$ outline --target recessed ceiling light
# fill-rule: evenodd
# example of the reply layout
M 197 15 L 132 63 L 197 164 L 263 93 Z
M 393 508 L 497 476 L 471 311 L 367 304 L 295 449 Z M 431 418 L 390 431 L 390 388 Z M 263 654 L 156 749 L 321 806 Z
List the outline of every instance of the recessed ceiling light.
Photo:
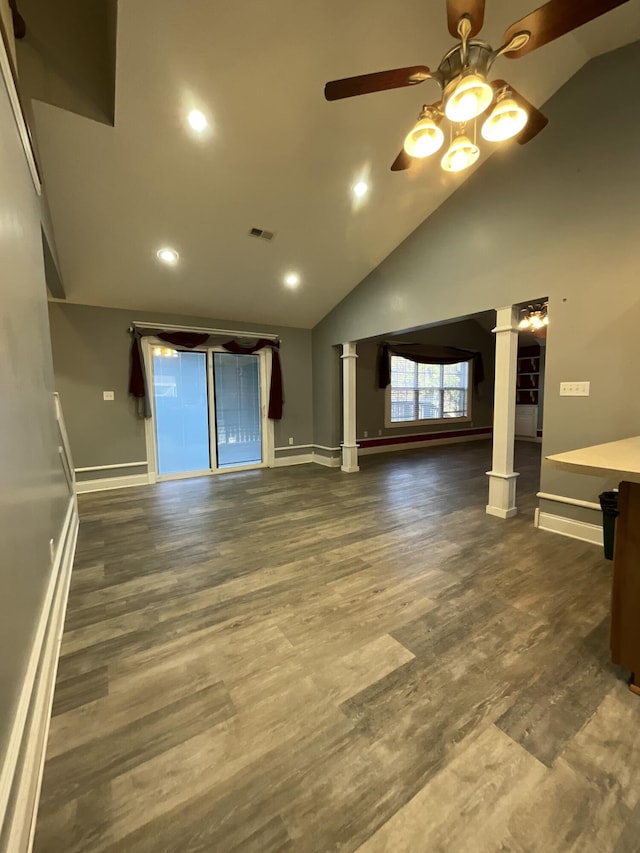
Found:
M 284 279 L 285 284 L 289 287 L 293 288 L 297 287 L 300 283 L 300 278 L 298 274 L 291 272 L 286 275 Z
M 175 265 L 179 258 L 178 252 L 170 248 L 163 248 L 157 251 L 157 256 L 159 260 L 166 264 L 171 265 Z
M 195 131 L 200 132 L 204 131 L 208 124 L 207 120 L 205 116 L 201 111 L 197 110 L 192 110 L 188 116 L 188 120 L 190 125 Z
M 368 190 L 368 184 L 364 181 L 359 181 L 354 185 L 353 189 L 353 193 L 355 197 L 360 198 L 366 194 Z

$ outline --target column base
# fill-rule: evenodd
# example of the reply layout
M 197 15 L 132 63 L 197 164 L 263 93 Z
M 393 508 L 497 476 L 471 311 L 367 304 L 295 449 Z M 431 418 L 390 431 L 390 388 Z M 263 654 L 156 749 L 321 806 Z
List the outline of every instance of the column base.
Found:
M 486 514 L 505 519 L 515 516 L 518 512 L 517 507 L 512 507 L 508 509 L 503 509 L 503 508 L 490 505 L 486 505 Z
M 341 471 L 348 473 L 354 473 L 360 471 L 358 464 L 358 445 L 348 445 L 342 444 L 342 458 Z
M 500 472 L 490 471 L 486 473 L 489 478 L 489 502 L 486 507 L 486 513 L 500 518 L 505 519 L 515 516 L 517 513 L 517 508 L 515 504 L 516 488 L 516 481 L 519 474 L 515 472 L 504 473 Z

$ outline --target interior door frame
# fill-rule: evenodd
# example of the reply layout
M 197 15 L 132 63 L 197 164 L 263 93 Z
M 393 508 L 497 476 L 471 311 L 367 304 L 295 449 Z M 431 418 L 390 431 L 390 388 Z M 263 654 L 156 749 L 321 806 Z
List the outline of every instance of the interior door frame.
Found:
M 272 354 L 270 349 L 263 349 L 254 354 L 259 357 L 260 383 L 260 398 L 262 445 L 262 463 L 221 468 L 217 467 L 217 450 L 215 424 L 215 399 L 213 373 L 213 352 L 228 352 L 221 347 L 211 346 L 197 347 L 190 351 L 205 352 L 207 359 L 207 388 L 209 403 L 209 435 L 211 468 L 195 471 L 167 474 L 160 474 L 158 470 L 158 459 L 156 433 L 156 421 L 152 348 L 156 346 L 166 347 L 167 343 L 151 336 L 143 336 L 142 341 L 143 365 L 148 389 L 150 393 L 151 417 L 144 419 L 149 482 L 152 483 L 203 476 L 208 476 L 274 467 L 275 457 L 274 423 L 268 417 L 268 396 L 271 376 Z

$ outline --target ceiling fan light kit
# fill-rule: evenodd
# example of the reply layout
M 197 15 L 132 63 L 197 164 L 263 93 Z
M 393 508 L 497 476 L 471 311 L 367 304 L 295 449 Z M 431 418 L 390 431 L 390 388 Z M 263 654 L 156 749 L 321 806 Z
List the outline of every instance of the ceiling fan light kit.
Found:
M 530 305 L 526 308 L 521 309 L 521 318 L 517 328 L 523 330 L 530 330 L 535 334 L 549 325 L 548 312 L 548 302 L 535 305 Z
M 477 161 L 480 151 L 475 142 L 475 120 L 485 115 L 481 130 L 482 138 L 489 142 L 500 142 L 515 137 L 520 144 L 527 144 L 549 123 L 546 117 L 504 80 L 489 81 L 488 76 L 495 60 L 501 56 L 516 59 L 629 1 L 627 0 L 589 0 L 583 3 L 571 3 L 566 0 L 551 0 L 509 27 L 504 35 L 502 45 L 495 50 L 487 42 L 474 38 L 483 26 L 485 0 L 446 0 L 449 33 L 460 41 L 444 55 L 436 71 L 432 71 L 426 66 L 415 66 L 331 81 L 325 85 L 325 98 L 331 101 L 390 89 L 416 85 L 430 79 L 435 80 L 442 90 L 442 100 L 424 107 L 417 123 L 405 138 L 403 149 L 392 164 L 392 171 L 406 170 L 417 160 L 433 155 L 443 146 L 444 134 L 439 125 L 445 117 L 451 122 L 452 143 L 440 162 L 445 171 L 462 171 Z M 465 134 L 465 124 L 474 121 L 474 142 Z

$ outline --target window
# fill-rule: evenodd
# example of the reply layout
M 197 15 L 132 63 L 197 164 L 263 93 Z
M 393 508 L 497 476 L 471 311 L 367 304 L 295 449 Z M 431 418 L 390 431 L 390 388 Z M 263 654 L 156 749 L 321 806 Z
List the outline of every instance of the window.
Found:
M 455 419 L 462 420 L 470 420 L 469 382 L 470 378 L 470 362 L 461 362 L 449 365 L 429 364 L 419 364 L 399 356 L 391 355 L 391 382 L 387 389 L 386 420 L 388 426 L 425 423 Z

